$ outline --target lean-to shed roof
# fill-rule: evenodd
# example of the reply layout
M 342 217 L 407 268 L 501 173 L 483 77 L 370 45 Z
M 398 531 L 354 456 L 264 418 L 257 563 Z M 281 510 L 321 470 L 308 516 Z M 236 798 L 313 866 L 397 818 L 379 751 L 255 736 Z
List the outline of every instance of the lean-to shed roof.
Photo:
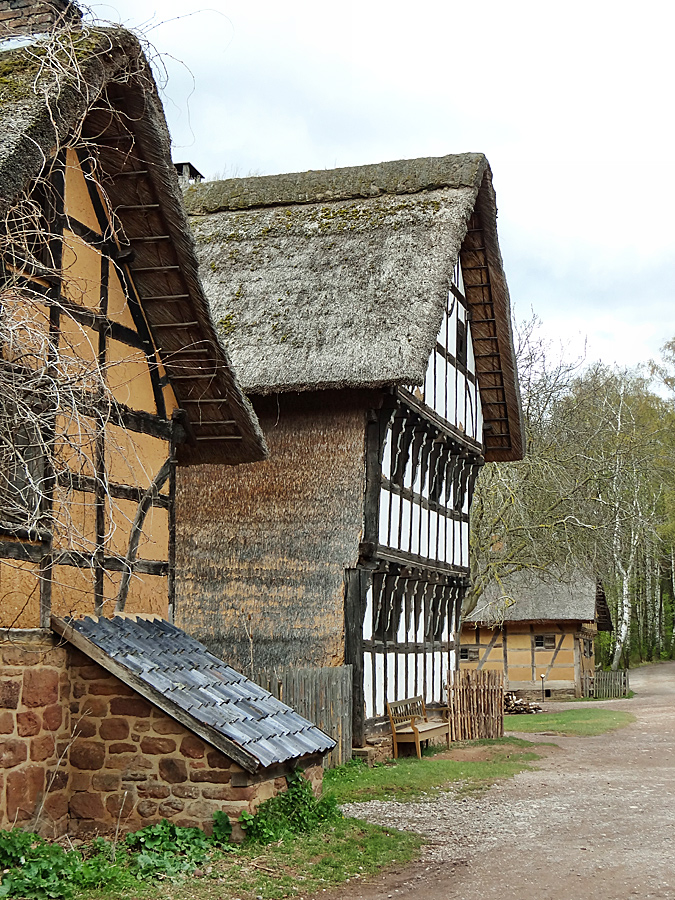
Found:
M 461 250 L 467 298 L 473 316 L 472 333 L 485 422 L 487 459 L 516 459 L 522 456 L 521 409 L 513 345 L 509 296 L 497 240 L 495 199 L 489 166 L 482 154 L 463 154 L 348 168 L 213 182 L 189 187 L 184 195 L 197 241 L 204 287 L 245 391 L 256 394 L 338 388 L 421 385 L 439 331 L 454 267 Z
M 492 584 L 480 599 L 476 608 L 467 618 L 468 622 L 494 623 L 527 621 L 536 622 L 576 621 L 583 622 L 597 622 L 599 630 L 612 630 L 611 619 L 602 587 L 591 577 L 578 573 L 573 576 L 551 573 L 541 574 L 530 571 L 522 571 L 503 579 L 501 587 Z
M 52 616 L 52 629 L 131 688 L 251 772 L 272 765 L 330 751 L 336 744 L 331 738 L 264 689 L 237 672 L 180 629 L 160 618 L 139 616 L 135 617 L 64 619 Z
M 229 360 L 215 330 L 199 278 L 195 249 L 170 152 L 170 140 L 162 107 L 150 69 L 136 37 L 122 29 L 80 29 L 76 27 L 33 38 L 0 42 L 0 219 L 4 220 L 13 203 L 40 176 L 56 148 L 68 145 L 84 148 L 84 155 L 96 160 L 96 178 L 103 184 L 105 199 L 115 216 L 116 236 L 89 234 L 85 239 L 101 245 L 130 274 L 151 333 L 180 404 L 186 408 L 189 441 L 179 449 L 179 463 L 256 461 L 265 457 L 264 440 L 256 418 L 235 377 Z

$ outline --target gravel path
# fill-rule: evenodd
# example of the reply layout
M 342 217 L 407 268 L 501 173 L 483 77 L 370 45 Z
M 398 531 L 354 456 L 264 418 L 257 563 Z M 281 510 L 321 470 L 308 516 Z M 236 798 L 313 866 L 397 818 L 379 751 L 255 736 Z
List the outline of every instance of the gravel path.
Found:
M 440 798 L 405 804 L 379 801 L 351 805 L 346 812 L 376 823 L 419 831 L 430 838 L 419 863 L 390 873 L 369 884 L 347 884 L 330 896 L 344 900 L 376 900 L 416 896 L 429 900 L 620 900 L 634 897 L 675 899 L 675 663 L 671 661 L 631 672 L 631 686 L 637 695 L 631 700 L 596 704 L 633 712 L 638 722 L 616 732 L 596 737 L 577 738 L 541 735 L 522 735 L 529 739 L 554 742 L 562 749 L 550 753 L 533 771 L 524 772 L 475 798 L 445 792 Z

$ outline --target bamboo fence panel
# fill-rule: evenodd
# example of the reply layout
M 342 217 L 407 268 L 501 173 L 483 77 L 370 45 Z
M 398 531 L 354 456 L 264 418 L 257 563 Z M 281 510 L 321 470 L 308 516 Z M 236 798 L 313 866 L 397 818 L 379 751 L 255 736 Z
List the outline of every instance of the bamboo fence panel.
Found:
M 606 671 L 598 670 L 592 673 L 582 673 L 582 696 L 587 697 L 593 697 L 597 699 L 611 699 L 625 697 L 629 694 L 629 673 L 627 669 L 613 671 Z
M 492 739 L 504 736 L 504 680 L 503 673 L 499 671 L 454 671 L 450 673 L 447 689 L 448 718 L 450 723 L 450 737 L 452 741 L 461 741 L 481 739 Z
M 253 674 L 253 680 L 337 741 L 335 749 L 325 757 L 324 765 L 329 769 L 350 760 L 352 756 L 352 666 L 337 667 L 309 668 L 284 670 L 273 673 L 259 672 Z

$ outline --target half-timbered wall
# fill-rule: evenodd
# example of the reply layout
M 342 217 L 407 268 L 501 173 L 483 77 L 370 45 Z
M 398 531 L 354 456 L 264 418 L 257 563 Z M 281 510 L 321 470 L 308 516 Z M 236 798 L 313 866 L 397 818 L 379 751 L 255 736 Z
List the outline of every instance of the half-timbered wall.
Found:
M 481 456 L 482 416 L 471 341 L 470 318 L 464 296 L 461 268 L 458 262 L 448 296 L 444 316 L 422 388 L 399 389 L 379 411 L 376 424 L 369 428 L 367 512 L 365 526 L 364 564 L 371 568 L 363 601 L 363 664 L 362 683 L 366 720 L 385 715 L 387 701 L 423 694 L 428 703 L 443 702 L 449 669 L 454 665 L 454 637 L 469 570 L 469 513 L 475 480 L 483 461 Z
M 127 266 L 113 234 L 104 199 L 94 179 L 91 164 L 91 149 L 80 153 L 70 149 L 60 155 L 52 175 L 50 202 L 43 211 L 49 234 L 49 263 L 62 277 L 43 278 L 37 273 L 11 265 L 5 270 L 7 282 L 25 286 L 24 314 L 36 338 L 44 337 L 47 372 L 50 364 L 49 354 L 72 359 L 74 371 L 91 371 L 93 385 L 102 374 L 108 390 L 87 392 L 85 377 L 82 390 L 82 419 L 78 422 L 59 410 L 52 423 L 55 454 L 68 463 L 53 478 L 43 477 L 41 502 L 49 527 L 24 534 L 17 511 L 0 510 L 0 627 L 30 628 L 48 624 L 49 611 L 61 616 L 111 612 L 117 594 L 139 501 L 172 451 L 174 394 L 167 383 Z M 168 614 L 168 572 L 173 478 L 169 479 L 145 519 L 128 595 L 127 610 Z
M 573 621 L 543 622 L 504 622 L 501 627 L 491 628 L 483 625 L 465 624 L 462 629 L 460 648 L 460 667 L 472 669 L 503 669 L 508 689 L 541 696 L 543 675 L 545 697 L 580 694 L 580 673 L 594 668 L 593 640 L 596 627 L 591 623 L 581 623 Z

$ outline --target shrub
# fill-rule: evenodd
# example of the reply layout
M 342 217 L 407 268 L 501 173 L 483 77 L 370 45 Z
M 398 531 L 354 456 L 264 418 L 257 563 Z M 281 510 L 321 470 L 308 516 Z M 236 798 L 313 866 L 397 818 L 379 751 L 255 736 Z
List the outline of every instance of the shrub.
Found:
M 286 836 L 316 831 L 326 824 L 336 821 L 342 817 L 334 797 L 326 796 L 317 801 L 310 784 L 298 769 L 286 777 L 288 789 L 261 804 L 254 815 L 243 812 L 239 821 L 246 834 L 247 840 L 263 844 L 277 841 Z

